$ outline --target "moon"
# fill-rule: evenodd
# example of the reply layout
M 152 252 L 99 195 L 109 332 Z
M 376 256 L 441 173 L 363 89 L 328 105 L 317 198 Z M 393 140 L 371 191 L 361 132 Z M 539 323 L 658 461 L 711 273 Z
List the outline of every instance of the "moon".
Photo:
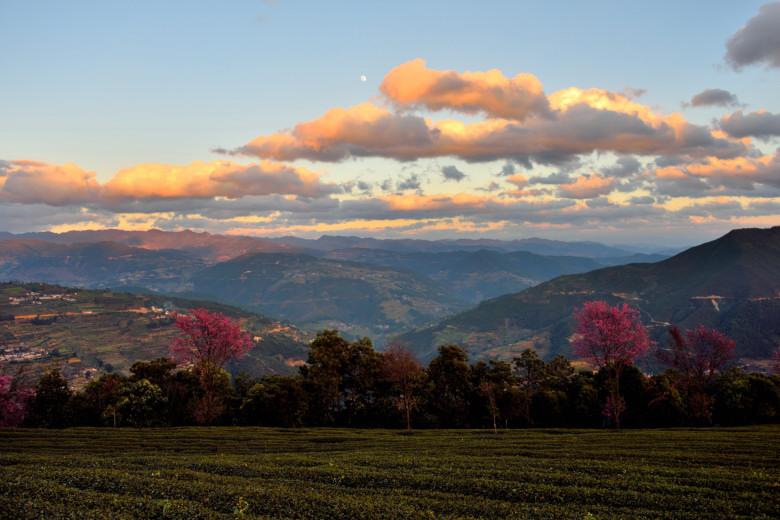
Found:
M 365 75 L 361 75 L 360 78 L 361 82 L 365 82 L 367 79 Z

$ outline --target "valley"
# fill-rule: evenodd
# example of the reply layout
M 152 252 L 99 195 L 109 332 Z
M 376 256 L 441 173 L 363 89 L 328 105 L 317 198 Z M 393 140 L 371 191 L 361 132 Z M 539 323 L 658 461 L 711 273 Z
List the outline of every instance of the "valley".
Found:
M 164 355 L 173 330 L 163 312 L 200 305 L 229 309 L 226 313 L 252 324 L 253 335 L 264 338 L 260 349 L 242 363 L 256 373 L 289 373 L 305 359 L 306 341 L 325 328 L 337 329 L 349 338 L 370 337 L 379 349 L 396 334 L 411 345 L 423 362 L 431 360 L 440 344 L 456 343 L 467 349 L 472 360 L 511 359 L 527 348 L 533 348 L 546 360 L 560 354 L 570 357 L 571 314 L 586 301 L 600 299 L 612 304 L 626 302 L 638 309 L 655 340 L 663 346 L 669 325 L 694 329 L 699 323 L 722 331 L 737 341 L 737 352 L 745 366 L 761 369 L 780 339 L 780 228 L 740 230 L 672 256 L 627 251 L 592 243 L 561 243 L 537 240 L 506 242 L 492 240 L 454 241 L 381 240 L 325 236 L 316 241 L 290 238 L 264 240 L 187 232 L 144 232 L 108 231 L 31 234 L 0 238 L 0 280 L 6 280 L 0 302 L 0 314 L 15 317 L 1 323 L 0 347 L 15 349 L 24 343 L 44 355 L 56 346 L 64 366 L 73 367 L 73 376 L 83 377 L 87 370 L 107 364 L 121 371 L 134 361 Z M 61 284 L 47 293 L 53 298 L 31 302 L 13 299 L 34 286 L 21 284 Z M 541 255 L 552 252 L 568 253 L 560 256 Z M 634 259 L 655 261 L 623 263 Z

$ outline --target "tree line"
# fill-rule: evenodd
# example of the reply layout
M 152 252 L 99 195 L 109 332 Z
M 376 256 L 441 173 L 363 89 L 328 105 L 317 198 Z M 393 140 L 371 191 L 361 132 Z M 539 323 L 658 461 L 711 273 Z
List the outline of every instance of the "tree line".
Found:
M 175 317 L 181 334 L 171 342 L 171 357 L 134 363 L 129 374 L 107 373 L 88 383 L 82 391 L 74 392 L 56 368 L 48 370 L 32 386 L 12 376 L 0 376 L 0 426 L 53 427 L 84 426 L 145 427 L 195 425 L 253 425 L 291 428 L 329 426 L 369 428 L 517 428 L 530 427 L 623 428 L 757 424 L 780 421 L 780 377 L 729 367 L 735 344 L 718 331 L 702 328 L 683 332 L 672 326 L 667 346 L 656 350 L 638 320 L 638 312 L 626 306 L 611 307 L 603 302 L 588 302 L 577 312 L 573 352 L 591 363 L 597 370 L 576 370 L 564 355 L 544 362 L 532 348 L 510 361 L 497 360 L 470 362 L 467 352 L 455 344 L 441 345 L 435 358 L 424 368 L 409 346 L 398 340 L 389 341 L 382 353 L 375 350 L 368 337 L 350 341 L 334 330 L 322 330 L 311 343 L 307 362 L 296 375 L 254 377 L 242 372 L 232 378 L 224 369 L 226 361 L 243 356 L 253 345 L 248 335 L 227 317 L 201 309 Z M 633 362 L 642 355 L 654 355 L 668 366 L 661 374 L 645 375 Z M 773 368 L 780 373 L 780 362 Z

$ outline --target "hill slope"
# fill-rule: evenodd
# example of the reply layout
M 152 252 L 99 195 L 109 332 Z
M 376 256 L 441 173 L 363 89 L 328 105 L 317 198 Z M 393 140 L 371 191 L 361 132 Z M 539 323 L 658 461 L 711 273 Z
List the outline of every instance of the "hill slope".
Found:
M 306 359 L 309 341 L 314 336 L 291 325 L 234 307 L 205 302 L 163 296 L 133 295 L 103 290 L 86 290 L 39 283 L 31 284 L 0 283 L 0 361 L 15 363 L 29 360 L 37 370 L 56 363 L 70 379 L 83 378 L 85 373 L 94 375 L 102 371 L 127 371 L 134 361 L 155 359 L 167 355 L 170 341 L 178 332 L 169 311 L 203 307 L 222 313 L 241 322 L 244 329 L 257 340 L 257 345 L 246 357 L 232 365 L 232 371 L 246 370 L 257 375 L 271 373 L 291 373 Z
M 499 356 L 510 357 L 526 347 L 535 346 L 546 352 L 548 357 L 558 353 L 568 354 L 571 313 L 585 301 L 604 300 L 612 304 L 626 302 L 641 310 L 644 320 L 659 341 L 665 341 L 665 331 L 669 324 L 691 329 L 700 324 L 719 329 L 737 341 L 739 356 L 765 359 L 780 342 L 780 226 L 769 229 L 745 229 L 733 231 L 718 239 L 687 250 L 669 259 L 653 264 L 634 264 L 605 268 L 582 274 L 563 276 L 518 293 L 510 294 L 486 301 L 474 308 L 446 319 L 436 326 L 404 336 L 418 347 L 423 358 L 430 358 L 439 343 L 457 342 L 468 348 L 473 356 Z
M 266 313 L 301 322 L 316 322 L 324 326 L 335 326 L 348 331 L 360 327 L 376 332 L 383 331 L 390 333 L 429 322 L 466 307 L 466 302 L 443 286 L 418 273 L 370 264 L 324 259 L 302 254 L 271 254 L 257 253 L 243 256 L 218 264 L 195 275 L 192 279 L 195 291 L 212 294 L 222 299 L 259 309 Z
M 363 262 L 412 270 L 425 275 L 449 288 L 460 296 L 475 304 L 483 300 L 524 289 L 563 274 L 585 272 L 604 266 L 594 259 L 570 256 L 544 256 L 523 251 L 506 253 L 482 249 L 477 251 L 456 251 L 436 253 L 391 251 L 365 248 L 350 248 L 332 251 L 325 254 L 325 258 Z

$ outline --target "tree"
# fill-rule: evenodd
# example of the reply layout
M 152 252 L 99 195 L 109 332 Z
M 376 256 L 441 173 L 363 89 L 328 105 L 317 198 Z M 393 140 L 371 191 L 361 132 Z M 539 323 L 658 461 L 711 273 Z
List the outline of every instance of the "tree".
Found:
M 173 339 L 170 346 L 170 353 L 176 360 L 194 363 L 199 370 L 201 384 L 203 389 L 203 395 L 197 407 L 204 424 L 209 424 L 221 413 L 222 405 L 215 391 L 222 369 L 227 361 L 245 356 L 255 345 L 250 336 L 241 330 L 240 325 L 221 313 L 211 313 L 206 308 L 190 309 L 191 315 L 177 315 L 175 325 L 183 332 Z
M 431 361 L 427 371 L 431 389 L 431 400 L 438 418 L 445 427 L 463 427 L 467 425 L 467 414 L 469 406 L 469 397 L 472 391 L 471 380 L 471 370 L 466 352 L 456 344 L 438 346 L 438 356 Z
M 689 406 L 692 414 L 699 422 L 710 424 L 712 418 L 709 391 L 718 373 L 734 358 L 735 342 L 720 332 L 714 329 L 706 329 L 701 323 L 696 330 L 686 330 L 684 336 L 676 326 L 669 328 L 669 351 L 662 351 L 658 354 L 661 361 L 677 369 L 680 374 L 678 381 L 679 386 L 687 393 Z
M 416 357 L 407 344 L 395 338 L 389 342 L 382 356 L 382 378 L 391 383 L 398 394 L 406 416 L 407 430 L 411 431 L 411 412 L 416 396 L 413 394 L 416 380 L 423 370 Z
M 575 312 L 576 326 L 576 336 L 572 347 L 575 354 L 593 363 L 600 368 L 606 368 L 608 396 L 604 412 L 614 422 L 616 429 L 620 430 L 620 415 L 625 409 L 625 403 L 620 392 L 620 377 L 624 369 L 632 364 L 635 358 L 643 357 L 653 345 L 644 326 L 639 319 L 639 312 L 625 304 L 621 306 L 611 306 L 602 301 L 584 302 L 583 308 Z
M 771 372 L 775 374 L 780 376 L 780 346 L 778 346 L 773 353 L 771 368 Z
M 716 378 L 712 386 L 713 404 L 713 417 L 718 424 L 731 426 L 777 422 L 780 417 L 780 380 L 776 377 L 758 373 L 749 374 L 735 367 L 731 367 Z
M 327 329 L 317 334 L 316 338 L 311 342 L 307 365 L 301 371 L 311 400 L 307 411 L 311 424 L 324 424 L 330 421 L 343 422 L 355 427 L 364 421 L 375 399 L 374 390 L 381 371 L 379 354 L 373 349 L 370 339 L 363 338 L 350 342 L 339 335 L 337 330 Z
M 10 427 L 14 428 L 20 426 L 24 420 L 29 404 L 33 396 L 33 390 L 24 384 L 21 377 L 21 370 L 14 376 L 0 375 L 0 427 Z
M 488 365 L 482 361 L 471 367 L 474 388 L 476 388 L 478 396 L 482 396 L 485 400 L 484 405 L 488 412 L 492 421 L 494 433 L 497 433 L 497 419 L 501 417 L 508 421 L 511 416 L 516 415 L 516 400 L 514 396 L 516 379 L 513 375 L 511 366 L 508 362 L 499 360 L 490 360 Z
M 54 368 L 44 373 L 37 382 L 34 391 L 34 397 L 30 404 L 28 413 L 25 419 L 25 424 L 33 427 L 54 428 L 62 428 L 66 426 L 68 421 L 67 412 L 67 407 L 73 394 L 66 379 L 62 375 L 58 369 Z
M 261 381 L 255 384 L 248 390 L 239 410 L 240 423 L 245 424 L 293 428 L 302 425 L 306 404 L 306 396 L 302 384 L 304 379 L 299 376 L 290 376 L 272 375 L 263 377 Z
M 117 422 L 116 406 L 122 398 L 126 387 L 128 383 L 126 378 L 119 374 L 112 373 L 110 374 L 103 374 L 97 379 L 89 382 L 84 389 L 82 394 L 91 404 L 96 422 L 104 421 L 116 428 Z
M 145 379 L 140 379 L 124 392 L 124 396 L 116 406 L 116 411 L 128 425 L 135 427 L 151 427 L 163 425 L 166 402 L 159 387 Z
M 530 419 L 531 414 L 530 405 L 532 397 L 538 390 L 544 378 L 545 364 L 534 349 L 526 348 L 519 357 L 514 358 L 515 371 L 520 389 L 524 390 L 526 394 L 526 406 L 525 415 Z

